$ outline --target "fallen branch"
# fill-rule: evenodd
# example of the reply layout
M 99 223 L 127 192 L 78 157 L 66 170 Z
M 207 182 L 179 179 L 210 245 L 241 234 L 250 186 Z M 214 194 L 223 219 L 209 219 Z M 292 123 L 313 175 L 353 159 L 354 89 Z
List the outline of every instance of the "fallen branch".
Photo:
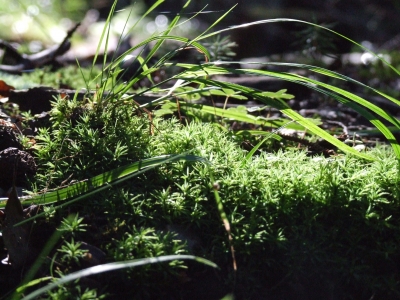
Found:
M 29 55 L 25 54 L 20 54 L 15 47 L 8 43 L 4 41 L 0 40 L 0 48 L 3 48 L 8 56 L 13 58 L 19 63 L 15 65 L 6 65 L 0 64 L 0 71 L 1 71 L 13 74 L 20 74 L 21 72 L 31 70 L 36 68 L 41 67 L 54 61 L 57 56 L 60 56 L 67 52 L 70 48 L 71 44 L 69 40 L 73 34 L 77 29 L 81 23 L 77 23 L 73 28 L 68 31 L 66 36 L 60 45 L 55 45 L 49 48 L 34 54 Z

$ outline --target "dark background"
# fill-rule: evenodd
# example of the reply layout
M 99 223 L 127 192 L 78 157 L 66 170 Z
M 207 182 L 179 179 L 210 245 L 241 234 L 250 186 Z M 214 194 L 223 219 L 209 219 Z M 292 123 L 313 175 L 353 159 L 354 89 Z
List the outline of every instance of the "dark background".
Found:
M 214 13 L 204 14 L 198 16 L 209 24 L 221 15 L 220 10 L 225 11 L 238 4 L 235 8 L 217 27 L 222 28 L 259 20 L 275 18 L 289 18 L 315 22 L 319 24 L 332 24 L 334 30 L 358 42 L 370 41 L 377 47 L 382 46 L 400 33 L 400 1 L 352 0 L 330 0 L 320 1 L 298 0 L 222 0 L 206 1 L 202 0 L 191 2 L 188 11 L 199 11 L 207 5 L 206 11 L 218 11 Z M 239 58 L 251 56 L 259 56 L 292 51 L 295 47 L 295 42 L 296 37 L 293 33 L 305 27 L 290 23 L 274 23 L 254 26 L 249 28 L 236 30 L 231 33 L 232 37 L 240 46 L 236 50 Z M 179 12 L 185 1 L 167 1 L 161 6 L 163 10 Z M 350 43 L 343 41 L 337 45 L 339 53 L 349 51 L 351 47 Z M 145 0 L 147 5 L 151 5 L 154 1 Z
M 319 1 L 295 0 L 199 0 L 191 2 L 185 12 L 185 17 L 189 18 L 202 9 L 206 11 L 195 18 L 201 21 L 204 29 L 218 19 L 224 12 L 237 5 L 214 29 L 218 29 L 259 20 L 278 18 L 289 18 L 309 21 L 323 25 L 329 24 L 336 31 L 358 42 L 369 41 L 378 49 L 385 46 L 400 34 L 400 0 L 325 0 Z M 29 40 L 42 39 L 45 47 L 52 43 L 60 43 L 57 38 L 47 39 L 52 34 L 46 33 L 56 24 L 60 25 L 58 37 L 63 36 L 74 22 L 82 21 L 87 13 L 91 9 L 97 10 L 100 14 L 100 20 L 107 19 L 113 0 L 66 0 L 62 1 L 54 0 L 41 1 L 25 0 L 14 1 L 0 0 L 0 38 L 22 44 Z M 259 25 L 230 31 L 231 38 L 240 45 L 235 50 L 238 59 L 246 57 L 263 56 L 279 53 L 285 53 L 299 50 L 299 37 L 296 33 L 308 27 L 292 22 Z M 182 0 L 167 0 L 148 16 L 154 18 L 160 13 L 166 14 L 171 20 L 175 14 L 180 12 L 186 1 Z M 156 2 L 153 0 L 119 0 L 117 4 L 117 11 L 132 5 L 134 11 L 140 14 Z M 36 29 L 39 33 L 28 32 L 24 35 L 13 32 L 14 22 L 25 22 L 29 30 Z M 336 44 L 338 53 L 350 52 L 352 45 L 347 41 L 339 39 Z M 40 13 L 32 15 L 32 7 Z M 395 45 L 391 50 L 398 50 L 399 46 Z M 49 22 L 50 17 L 53 23 Z M 33 18 L 33 22 L 28 21 Z

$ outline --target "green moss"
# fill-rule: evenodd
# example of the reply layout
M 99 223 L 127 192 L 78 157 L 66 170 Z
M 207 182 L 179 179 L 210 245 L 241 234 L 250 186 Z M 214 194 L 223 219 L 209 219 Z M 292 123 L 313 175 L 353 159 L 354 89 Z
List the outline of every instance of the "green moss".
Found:
M 79 90 L 83 88 L 87 88 L 87 83 L 93 78 L 101 72 L 97 67 L 92 71 L 86 68 L 81 69 L 76 66 L 67 66 L 54 71 L 49 67 L 45 67 L 41 69 L 35 69 L 34 71 L 27 73 L 23 73 L 21 76 L 17 75 L 12 75 L 0 72 L 1 79 L 18 90 L 22 89 L 26 89 L 38 86 L 46 86 L 58 89 L 63 88 Z M 95 88 L 95 84 L 100 82 L 100 79 L 91 84 L 90 88 Z
M 100 111 L 81 106 L 80 114 L 73 116 L 78 107 L 72 103 L 67 108 L 59 100 L 52 112 L 54 127 L 41 130 L 37 152 L 39 165 L 38 185 L 43 186 L 49 182 L 55 187 L 66 178 L 81 180 L 141 158 L 188 151 L 208 159 L 212 165 L 181 163 L 169 164 L 144 174 L 136 179 L 70 207 L 84 215 L 97 216 L 88 222 L 93 229 L 81 238 L 107 251 L 109 261 L 154 256 L 162 254 L 192 253 L 215 261 L 222 269 L 216 290 L 227 291 L 233 283 L 228 241 L 216 208 L 210 176 L 211 171 L 220 186 L 219 193 L 230 223 L 238 263 L 237 284 L 237 295 L 250 298 L 265 297 L 274 293 L 278 298 L 303 293 L 307 297 L 365 298 L 374 294 L 382 298 L 397 297 L 396 265 L 399 261 L 400 227 L 396 221 L 399 217 L 399 202 L 398 167 L 392 151 L 382 147 L 371 150 L 370 154 L 380 159 L 374 162 L 367 162 L 352 156 L 322 157 L 309 157 L 302 151 L 263 152 L 249 161 L 245 160 L 246 152 L 241 149 L 235 137 L 211 124 L 197 123 L 183 125 L 175 120 L 154 119 L 153 123 L 157 129 L 151 136 L 148 117 L 138 116 L 130 106 L 111 104 Z M 156 291 L 170 291 L 171 278 L 179 279 L 182 273 L 176 272 L 184 265 L 177 265 L 165 270 L 157 268 L 108 275 L 109 282 L 121 282 L 121 293 L 134 294 L 140 289 L 140 295 L 150 297 Z M 175 243 L 173 236 L 181 232 L 169 231 L 177 224 L 191 232 L 191 238 L 179 236 Z M 192 267 L 188 272 L 196 286 L 201 286 L 204 279 L 191 273 Z M 143 278 L 133 285 L 126 279 L 126 275 Z M 187 292 L 189 285 L 181 284 L 178 291 Z M 148 276 L 157 273 L 157 280 L 150 280 Z M 143 240 L 135 246 L 141 235 Z M 114 294 L 119 292 L 109 286 Z

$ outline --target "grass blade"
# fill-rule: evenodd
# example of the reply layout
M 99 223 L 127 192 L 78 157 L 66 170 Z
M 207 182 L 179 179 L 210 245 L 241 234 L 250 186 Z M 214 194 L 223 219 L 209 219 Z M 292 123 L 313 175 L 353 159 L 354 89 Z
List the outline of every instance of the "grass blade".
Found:
M 224 209 L 224 207 L 218 191 L 220 187 L 218 183 L 214 180 L 214 177 L 210 171 L 210 179 L 212 180 L 213 184 L 213 189 L 214 195 L 216 202 L 218 211 L 223 224 L 228 236 L 229 244 L 231 253 L 232 261 L 232 265 L 234 273 L 234 284 L 236 283 L 237 265 L 233 243 L 233 239 L 232 237 L 230 224 L 228 218 Z
M 17 289 L 11 299 L 20 299 L 19 295 L 23 293 L 25 289 L 29 287 L 40 283 L 46 280 L 52 279 L 52 277 L 46 277 L 32 280 L 38 271 L 49 254 L 61 237 L 63 233 L 59 230 L 55 230 L 55 231 L 46 243 L 36 260 L 25 275 L 24 279 L 21 285 Z
M 205 159 L 197 156 L 182 154 L 177 155 L 165 155 L 139 161 L 127 166 L 121 167 L 111 171 L 103 173 L 88 180 L 79 182 L 65 188 L 60 189 L 47 193 L 29 198 L 28 199 L 34 203 L 41 204 L 48 204 L 65 200 L 72 199 L 53 208 L 55 209 L 59 209 L 73 203 L 86 198 L 92 195 L 109 188 L 114 185 L 120 183 L 165 163 L 182 160 L 195 162 L 210 163 Z M 23 224 L 45 215 L 44 211 L 15 225 L 16 226 Z
M 54 208 L 57 209 L 78 201 L 103 190 L 107 189 L 113 185 L 120 183 L 153 168 L 166 163 L 182 160 L 186 161 L 208 163 L 208 161 L 203 158 L 196 156 L 184 154 L 178 155 L 165 155 L 139 161 L 132 164 L 115 169 L 96 176 L 90 179 L 72 184 L 73 185 L 42 194 L 19 198 L 22 200 L 29 201 L 30 203 L 43 204 L 49 204 L 69 199 L 73 199 Z M 35 216 L 20 222 L 18 225 L 28 222 L 45 214 L 41 213 Z M 2 201 L 0 204 L 0 208 L 5 206 L 6 202 Z
M 267 97 L 261 92 L 254 89 L 250 88 L 240 85 L 232 83 L 216 81 L 216 80 L 197 78 L 189 78 L 182 77 L 178 78 L 200 84 L 213 85 L 222 88 L 229 88 L 238 91 L 242 92 L 245 96 L 252 97 L 258 100 L 279 110 L 288 117 L 306 128 L 311 132 L 327 141 L 339 149 L 347 153 L 352 154 L 365 159 L 370 160 L 374 160 L 372 157 L 364 153 L 359 152 L 353 148 L 340 141 L 321 128 L 316 125 L 300 115 L 300 114 L 291 109 L 283 100 L 279 99 L 271 99 Z
M 81 270 L 62 277 L 54 282 L 34 291 L 23 298 L 23 300 L 37 299 L 37 297 L 56 287 L 76 280 L 81 278 L 106 272 L 114 271 L 128 268 L 132 268 L 146 265 L 159 263 L 177 260 L 193 260 L 211 267 L 215 268 L 219 267 L 216 264 L 206 259 L 190 255 L 171 255 L 169 256 L 165 256 L 133 260 L 129 261 L 115 262 L 96 266 Z
M 236 84 L 224 82 L 224 83 L 214 81 L 209 79 L 192 79 L 190 78 L 202 77 L 206 73 L 210 75 L 223 74 L 242 74 L 274 77 L 283 80 L 288 81 L 307 86 L 309 88 L 330 96 L 342 103 L 350 107 L 362 115 L 371 122 L 374 126 L 380 130 L 390 143 L 399 159 L 400 159 L 400 146 L 391 132 L 374 114 L 376 114 L 396 126 L 400 126 L 400 121 L 377 106 L 358 96 L 352 93 L 328 84 L 299 75 L 283 72 L 277 72 L 261 70 L 247 69 L 236 69 L 222 68 L 215 66 L 204 65 L 202 66 L 193 66 L 187 70 L 190 77 L 186 80 L 191 81 L 195 80 L 201 84 L 212 85 L 224 88 L 231 88 L 253 97 L 268 105 L 276 108 L 289 117 L 306 127 L 312 132 L 325 139 L 343 151 L 354 154 L 357 151 L 344 144 L 339 146 L 340 141 L 334 141 L 328 133 L 314 125 L 310 124 L 300 115 L 291 109 L 280 99 L 266 99 L 269 97 L 263 97 L 259 92 Z M 181 73 L 178 78 L 183 79 L 186 73 Z M 365 109 L 369 109 L 373 114 Z
M 161 109 L 155 111 L 155 115 L 162 115 L 164 110 L 167 112 L 171 112 L 180 110 L 184 112 L 190 113 L 192 111 L 197 111 L 241 122 L 245 122 L 251 124 L 258 125 L 275 128 L 278 128 L 283 126 L 295 130 L 303 131 L 306 129 L 302 126 L 291 122 L 288 123 L 288 119 L 269 118 L 253 116 L 253 115 L 247 113 L 247 111 L 238 109 L 224 109 L 206 105 L 192 103 L 180 101 L 178 105 L 176 102 L 169 101 L 162 105 Z M 318 120 L 313 119 L 309 119 L 309 121 L 319 124 Z
M 195 41 L 203 39 L 207 36 L 210 36 L 205 34 L 212 29 L 214 27 L 223 19 L 239 4 L 236 4 L 232 7 L 220 17 L 211 25 L 201 34 L 193 40 Z M 215 34 L 210 34 L 213 35 Z
M 254 154 L 261 146 L 264 142 L 272 137 L 274 137 L 276 132 L 277 133 L 280 130 L 284 128 L 288 125 L 294 121 L 289 121 L 291 122 L 288 122 L 278 129 L 271 132 L 263 139 L 249 151 L 242 163 L 242 167 L 244 167 L 246 162 L 248 162 Z
M 224 32 L 256 25 L 272 23 L 283 22 L 290 22 L 301 23 L 320 28 L 328 31 L 346 40 L 359 47 L 365 51 L 371 54 L 376 58 L 381 61 L 390 68 L 397 74 L 400 75 L 400 71 L 394 67 L 384 59 L 360 44 L 349 38 L 329 28 L 314 23 L 296 19 L 284 18 L 276 18 L 274 19 L 269 19 L 246 23 L 244 24 L 231 26 L 228 28 L 222 29 L 211 33 L 207 35 L 204 35 L 196 40 L 200 40 L 208 38 L 212 36 L 218 35 Z

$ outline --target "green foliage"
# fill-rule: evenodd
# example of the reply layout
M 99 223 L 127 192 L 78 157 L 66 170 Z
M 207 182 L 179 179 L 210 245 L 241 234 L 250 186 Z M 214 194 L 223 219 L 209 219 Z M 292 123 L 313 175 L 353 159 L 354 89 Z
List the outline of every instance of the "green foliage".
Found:
M 131 260 L 137 257 L 155 257 L 163 255 L 176 254 L 184 254 L 183 245 L 179 245 L 179 241 L 175 239 L 173 234 L 169 233 L 164 234 L 162 233 L 156 233 L 152 228 L 140 229 L 132 228 L 131 232 L 126 232 L 123 236 L 123 238 L 114 242 L 117 243 L 110 248 L 110 255 L 117 261 Z
M 176 234 L 170 232 L 156 231 L 151 228 L 134 228 L 128 229 L 121 237 L 112 241 L 107 247 L 110 258 L 114 261 L 128 261 L 133 259 L 151 257 L 160 257 L 166 255 L 182 255 L 187 253 L 186 247 L 183 241 L 176 238 Z M 139 269 L 128 269 L 117 274 L 113 274 L 109 276 L 109 285 L 110 289 L 120 293 L 122 289 L 132 296 L 139 297 L 149 297 L 163 294 L 174 285 L 174 281 L 179 280 L 180 272 L 186 272 L 187 266 L 181 261 L 170 261 L 168 267 L 164 265 L 156 266 L 145 266 Z M 151 284 L 155 279 L 159 282 L 156 293 L 151 292 Z M 159 292 L 165 289 L 165 292 Z
M 48 291 L 47 298 L 48 299 L 83 299 L 87 300 L 100 299 L 106 299 L 106 295 L 102 295 L 98 296 L 98 292 L 94 289 L 91 289 L 87 288 L 83 289 L 80 284 L 70 284 L 72 285 L 67 285 L 61 286 L 56 289 L 53 291 Z
M 334 24 L 321 24 L 321 27 L 312 26 L 308 26 L 304 29 L 296 33 L 296 39 L 294 43 L 297 46 L 301 47 L 304 55 L 309 55 L 315 59 L 320 59 L 322 55 L 333 55 L 336 53 L 335 38 L 333 35 L 328 32 L 325 28 L 329 28 L 330 29 L 334 27 Z M 317 19 L 312 21 L 317 24 Z
M 205 42 L 204 44 L 210 52 L 212 61 L 223 60 L 225 61 L 230 60 L 236 55 L 232 48 L 236 48 L 238 46 L 235 42 L 231 41 L 229 36 L 224 37 L 218 36 L 211 38 L 209 42 Z
M 88 225 L 82 223 L 83 219 L 78 217 L 78 214 L 77 214 L 73 217 L 71 216 L 65 219 L 61 222 L 62 225 L 59 230 L 68 232 L 73 235 L 76 233 L 74 232 L 84 232 L 86 231 L 85 227 Z
M 166 165 L 139 177 L 133 181 L 90 198 L 83 204 L 79 205 L 82 214 L 94 214 L 106 217 L 107 223 L 90 235 L 102 236 L 101 242 L 113 260 L 120 260 L 168 254 L 182 253 L 182 246 L 190 240 L 175 242 L 173 234 L 165 231 L 169 224 L 180 224 L 193 230 L 198 246 L 191 249 L 198 255 L 210 258 L 224 268 L 229 268 L 228 244 L 216 209 L 210 176 L 211 171 L 220 186 L 219 194 L 231 226 L 233 241 L 239 265 L 238 280 L 245 288 L 239 291 L 250 297 L 255 297 L 261 293 L 266 293 L 264 279 L 268 284 L 268 290 L 274 290 L 281 280 L 288 285 L 298 284 L 309 287 L 308 282 L 315 282 L 317 275 L 321 286 L 333 286 L 344 293 L 395 295 L 395 286 L 383 291 L 378 285 L 380 276 L 391 276 L 392 269 L 385 267 L 378 276 L 373 267 L 374 262 L 388 265 L 397 260 L 396 248 L 393 244 L 400 228 L 396 225 L 399 190 L 397 165 L 392 152 L 388 149 L 376 149 L 370 153 L 376 160 L 368 163 L 355 157 L 343 156 L 328 159 L 307 157 L 304 152 L 295 151 L 263 152 L 249 160 L 239 145 L 236 137 L 212 125 L 195 122 L 184 126 L 173 120 L 153 119 L 158 129 L 143 150 L 152 156 L 167 153 L 181 153 L 188 150 L 209 160 L 212 166 L 182 162 Z M 138 270 L 107 275 L 108 282 L 119 282 L 120 289 L 129 294 L 136 294 L 139 286 L 124 281 L 128 273 L 136 279 L 144 294 L 156 280 L 169 284 L 159 268 Z M 92 238 L 81 231 L 80 235 L 91 242 Z M 62 173 L 69 168 L 66 164 L 59 167 Z M 171 276 L 172 268 L 164 275 Z M 63 246 L 70 253 L 72 247 Z M 353 265 L 355 269 L 349 270 L 349 265 Z
M 65 241 L 64 243 L 58 251 L 58 252 L 62 253 L 62 255 L 60 259 L 60 262 L 68 264 L 74 263 L 79 264 L 80 260 L 84 257 L 87 250 L 84 250 L 80 249 L 81 243 L 79 242 L 75 242 L 72 238 L 71 242 Z
M 88 101 L 85 106 L 77 100 L 67 101 L 59 99 L 55 102 L 51 113 L 52 117 L 52 128 L 40 129 L 37 139 L 39 142 L 35 148 L 40 168 L 37 182 L 42 186 L 59 186 L 62 181 L 71 176 L 71 180 L 82 180 L 133 161 L 146 156 L 144 144 L 148 143 L 150 126 L 149 120 L 137 116 L 134 109 L 117 105 L 107 106 L 102 112 L 93 108 L 93 102 Z
M 264 153 L 244 163 L 244 154 L 213 127 L 191 124 L 181 133 L 174 131 L 177 146 L 193 145 L 197 152 L 212 161 L 212 171 L 220 186 L 219 193 L 230 221 L 236 254 L 238 259 L 240 281 L 250 289 L 263 286 L 262 281 L 268 282 L 271 289 L 282 280 L 290 284 L 297 283 L 307 287 L 320 273 L 322 286 L 333 285 L 344 293 L 362 292 L 364 296 L 377 292 L 385 294 L 395 293 L 395 286 L 391 286 L 389 291 L 379 290 L 378 285 L 379 280 L 370 262 L 391 265 L 390 261 L 398 259 L 397 254 L 389 250 L 400 227 L 391 221 L 397 215 L 398 173 L 396 162 L 388 150 L 375 150 L 371 155 L 380 157 L 387 155 L 383 161 L 367 164 L 353 157 L 340 157 L 327 160 L 323 158 L 309 158 L 303 153 L 286 151 L 275 154 Z M 192 167 L 183 167 L 173 171 L 167 197 L 164 185 L 154 196 L 160 195 L 159 202 L 176 202 L 182 198 L 194 208 L 191 213 L 189 209 L 171 209 L 171 217 L 178 218 L 184 223 L 195 222 L 207 246 L 223 236 L 222 232 L 214 230 L 221 227 L 214 207 L 210 205 L 210 185 L 209 176 L 202 166 Z M 363 278 L 357 270 L 349 272 L 348 263 L 362 267 L 362 261 L 368 261 L 369 271 L 363 271 Z M 191 183 L 190 194 L 179 187 L 187 182 Z M 381 271 L 390 276 L 394 276 L 390 267 Z M 218 246 L 221 252 L 228 247 L 225 241 Z M 370 286 L 368 290 L 360 291 L 361 287 Z M 331 277 L 332 272 L 336 274 L 337 281 Z M 342 280 L 349 282 L 342 286 Z M 385 241 L 389 235 L 391 242 Z M 225 255 L 225 264 L 229 257 Z
M 97 67 L 92 72 L 92 76 L 90 70 L 86 69 L 80 69 L 76 66 L 67 66 L 54 71 L 49 68 L 51 67 L 45 67 L 42 69 L 36 69 L 28 73 L 24 73 L 20 76 L 5 74 L 0 72 L 1 78 L 9 84 L 17 89 L 26 89 L 38 86 L 48 86 L 57 89 L 63 88 L 80 90 L 87 87 L 87 81 L 101 72 Z M 93 82 L 90 88 L 94 88 L 101 82 L 99 80 Z
M 380 118 L 400 129 L 400 122 L 390 114 L 352 93 L 333 85 L 297 74 L 262 70 L 228 68 L 211 61 L 212 52 L 199 42 L 229 29 L 208 33 L 226 14 L 195 39 L 171 35 L 179 25 L 180 15 L 176 16 L 164 31 L 157 33 L 135 46 L 132 51 L 153 42 L 152 50 L 138 58 L 141 65 L 137 75 L 125 83 L 119 82 L 120 64 L 129 51 L 107 64 L 105 54 L 101 73 L 85 81 L 87 87 L 100 82 L 95 95 L 83 99 L 56 99 L 50 112 L 52 124 L 47 128 L 40 128 L 34 149 L 39 169 L 34 183 L 40 190 L 68 186 L 46 194 L 64 200 L 71 196 L 68 213 L 76 213 L 74 218 L 67 218 L 67 211 L 46 211 L 47 219 L 61 218 L 61 229 L 67 233 L 53 258 L 54 262 L 49 268 L 54 282 L 31 293 L 29 299 L 47 292 L 53 298 L 97 297 L 98 290 L 87 288 L 83 282 L 70 289 L 72 281 L 94 274 L 98 284 L 115 297 L 133 296 L 137 298 L 171 297 L 183 298 L 192 292 L 186 283 L 188 279 L 199 289 L 209 288 L 201 274 L 207 271 L 182 262 L 183 258 L 215 265 L 186 253 L 197 255 L 215 261 L 223 270 L 211 277 L 217 287 L 209 290 L 214 294 L 233 289 L 238 298 L 262 299 L 272 296 L 278 299 L 307 298 L 397 298 L 399 294 L 396 282 L 400 228 L 396 221 L 399 217 L 399 166 L 400 148 L 391 131 Z M 304 85 L 347 105 L 364 116 L 389 139 L 392 149 L 381 147 L 361 153 L 341 142 L 318 126 L 318 121 L 306 119 L 288 106 L 286 100 L 294 97 L 283 90 L 275 92 L 258 90 L 216 79 L 212 76 L 229 74 L 273 77 Z M 241 147 L 245 134 L 233 133 L 216 122 L 201 122 L 195 119 L 184 125 L 174 117 L 164 118 L 166 114 L 175 113 L 181 110 L 197 116 L 211 115 L 228 123 L 233 120 L 276 128 L 287 126 L 301 130 L 306 129 L 347 153 L 328 158 L 307 156 L 304 151 L 285 149 L 277 150 L 252 136 L 258 145 L 248 152 Z M 184 102 L 209 96 L 220 96 L 240 100 L 255 99 L 270 107 L 280 110 L 287 117 L 275 120 L 255 116 L 242 107 L 230 110 Z M 80 239 L 106 251 L 110 263 L 80 270 L 80 263 L 85 254 Z M 181 68 L 172 77 L 131 94 L 136 83 L 161 69 L 170 67 Z M 199 65 L 169 62 L 174 56 L 188 48 L 194 48 L 203 54 L 206 63 Z M 327 77 L 363 85 L 335 72 L 313 66 L 290 64 Z M 176 48 L 150 63 L 167 40 L 181 43 Z M 173 160 L 173 156 L 163 155 L 186 153 L 199 156 L 208 161 Z M 108 42 L 110 24 L 115 2 L 101 37 L 101 42 Z M 233 271 L 230 245 L 235 252 L 238 271 Z M 135 99 L 150 94 L 154 98 L 139 105 Z M 397 100 L 376 90 L 371 90 L 398 104 Z M 248 135 L 261 133 L 262 126 L 253 131 L 246 131 Z M 142 18 L 155 9 L 162 1 L 157 1 Z M 284 20 L 264 20 L 256 24 Z M 158 169 L 145 169 L 162 164 Z M 105 275 L 101 273 L 125 269 Z M 155 109 L 154 115 L 145 109 Z

